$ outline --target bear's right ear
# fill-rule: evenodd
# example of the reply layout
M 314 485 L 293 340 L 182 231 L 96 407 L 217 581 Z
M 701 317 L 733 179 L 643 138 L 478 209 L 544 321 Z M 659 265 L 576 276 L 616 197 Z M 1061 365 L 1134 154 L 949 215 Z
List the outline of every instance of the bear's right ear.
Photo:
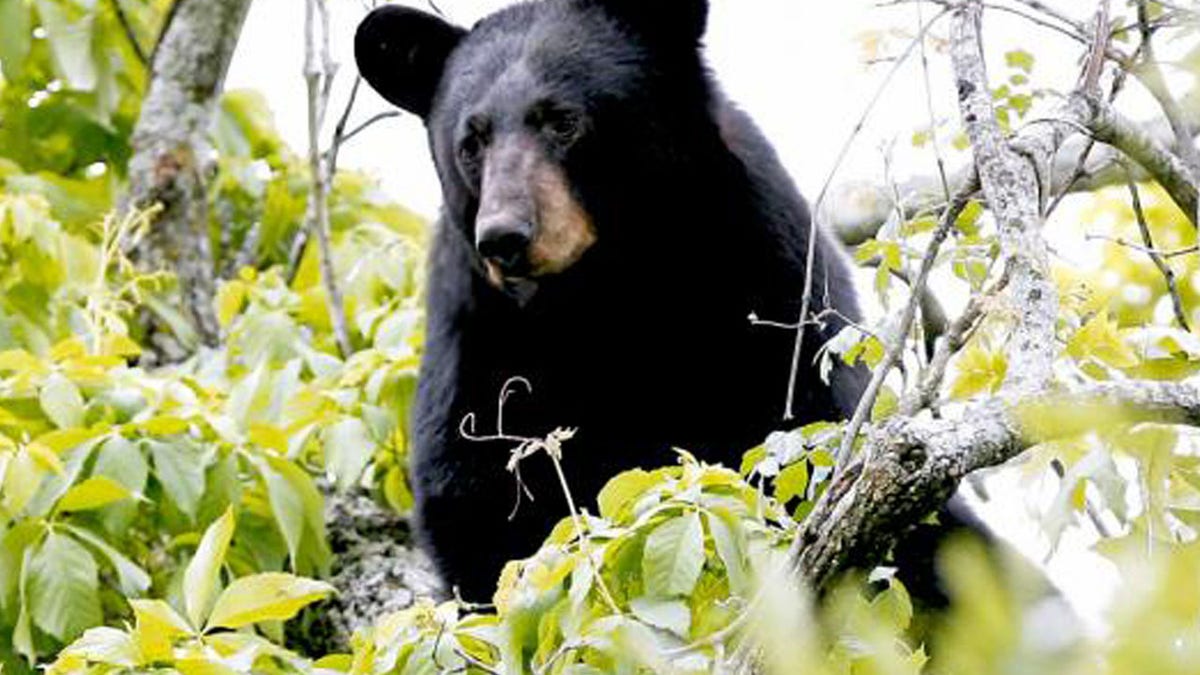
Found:
M 467 32 L 429 13 L 396 5 L 386 5 L 373 10 L 359 25 L 355 39 L 355 56 L 360 73 L 367 82 L 386 99 L 395 105 L 424 119 L 429 113 L 448 58 Z

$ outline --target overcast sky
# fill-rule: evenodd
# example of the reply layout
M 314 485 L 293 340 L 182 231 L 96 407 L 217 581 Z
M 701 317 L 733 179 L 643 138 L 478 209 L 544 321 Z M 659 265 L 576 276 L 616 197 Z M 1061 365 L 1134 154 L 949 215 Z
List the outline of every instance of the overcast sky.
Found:
M 895 56 L 904 49 L 919 25 L 916 5 L 881 9 L 874 0 L 713 0 L 707 45 L 709 61 L 724 89 L 761 125 L 805 194 L 814 199 L 831 173 L 840 150 L 890 69 L 888 63 L 866 66 L 864 43 L 873 33 L 887 38 L 879 57 Z M 280 131 L 298 152 L 304 150 L 303 8 L 296 0 L 255 0 L 227 85 L 260 90 L 272 105 Z M 895 147 L 897 174 L 934 171 L 931 153 L 912 151 L 910 141 L 914 130 L 928 126 L 930 117 L 919 58 L 914 60 L 890 83 L 834 184 L 855 179 L 877 181 L 883 176 L 885 148 Z M 407 116 L 383 123 L 357 139 L 343 153 L 341 166 L 366 170 L 377 176 L 390 196 L 430 217 L 439 209 L 440 194 L 419 120 Z M 993 82 L 1009 76 L 1003 53 L 1022 47 L 1037 56 L 1033 84 L 1062 91 L 1075 83 L 1080 47 L 1062 35 L 989 11 L 985 33 Z M 1112 569 L 1075 542 L 1052 560 L 1049 571 L 1087 617 L 1097 617 L 1113 583 Z M 335 21 L 333 47 L 342 66 L 330 117 L 339 114 L 355 72 L 352 55 L 353 30 L 365 12 L 363 0 L 329 0 Z M 1019 517 L 1024 507 L 1011 489 L 994 491 L 989 520 L 1036 559 L 1047 552 L 1031 520 Z M 957 119 L 946 54 L 929 53 L 934 115 L 940 119 Z M 443 12 L 465 26 L 506 3 L 500 0 L 437 0 Z M 389 107 L 365 86 L 354 119 L 362 120 Z M 1049 3 L 1082 18 L 1093 4 L 1075 0 L 1053 0 Z M 1121 105 L 1133 115 L 1146 108 L 1145 97 L 1133 88 Z M 926 3 L 922 18 L 928 22 L 938 11 Z M 934 27 L 933 35 L 945 37 L 946 22 Z
M 889 31 L 881 57 L 896 55 L 907 45 L 908 38 L 919 26 L 915 5 L 879 10 L 873 0 L 814 1 L 810 0 L 713 0 L 707 44 L 709 61 L 724 89 L 761 125 L 805 193 L 814 198 L 828 177 L 840 149 L 888 71 L 888 65 L 865 66 L 863 41 L 870 31 Z M 280 129 L 293 146 L 302 149 L 305 136 L 304 85 L 300 73 L 303 56 L 303 11 L 295 0 L 255 0 L 228 85 L 262 90 L 272 103 Z M 372 170 L 397 199 L 427 216 L 437 213 L 439 194 L 419 120 L 407 117 L 388 122 L 348 146 L 342 166 Z M 904 171 L 916 168 L 902 155 L 914 129 L 929 123 L 919 59 L 914 59 L 890 84 L 840 177 L 878 178 L 883 171 L 880 147 L 896 139 Z M 1076 71 L 1070 41 L 1055 33 L 1022 27 L 1015 31 L 1008 16 L 989 17 L 989 46 L 996 56 L 996 76 L 1006 76 L 1001 53 L 1018 45 L 1051 57 L 1039 59 L 1036 77 L 1048 86 L 1069 86 Z M 354 28 L 365 12 L 363 0 L 330 0 L 335 22 L 332 48 L 343 67 L 333 105 L 338 111 L 354 75 L 352 44 Z M 930 54 L 936 115 L 942 120 L 956 115 L 944 54 Z M 506 3 L 502 0 L 439 0 L 438 5 L 451 19 L 465 26 Z M 380 98 L 366 89 L 354 116 L 360 120 L 388 107 Z M 928 5 L 922 10 L 927 21 L 937 12 Z M 945 35 L 945 21 L 934 32 Z M 926 153 L 924 171 L 932 168 Z M 428 6 L 421 2 L 404 2 L 417 7 Z

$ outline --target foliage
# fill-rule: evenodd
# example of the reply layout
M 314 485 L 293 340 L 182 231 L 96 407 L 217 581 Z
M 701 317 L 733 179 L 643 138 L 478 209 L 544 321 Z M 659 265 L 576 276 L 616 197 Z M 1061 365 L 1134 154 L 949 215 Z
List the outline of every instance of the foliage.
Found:
M 147 342 L 135 318 L 149 311 L 178 326 L 173 276 L 136 267 L 129 256 L 146 230 L 147 213 L 115 214 L 147 72 L 114 10 L 123 9 L 137 44 L 150 45 L 167 8 L 162 0 L 0 0 L 0 613 L 0 668 L 20 674 L 41 663 L 52 673 L 178 672 L 185 673 L 711 673 L 745 645 L 762 645 L 771 673 L 1198 672 L 1200 465 L 1193 431 L 1165 425 L 1132 424 L 1120 409 L 1066 407 L 1021 410 L 1036 445 L 1017 468 L 1027 488 L 1052 485 L 1038 522 L 1051 545 L 1097 521 L 1113 532 L 1094 547 L 1118 568 L 1125 583 L 1105 617 L 1110 633 L 1088 638 L 1048 609 L 1043 590 L 968 542 L 946 550 L 944 564 L 954 606 L 943 619 L 928 624 L 890 569 L 872 570 L 813 603 L 783 564 L 795 529 L 827 489 L 845 427 L 825 422 L 773 435 L 748 453 L 739 473 L 682 455 L 678 466 L 623 474 L 608 483 L 594 510 L 567 513 L 535 556 L 506 567 L 491 609 L 425 600 L 356 634 L 352 652 L 311 661 L 282 646 L 282 622 L 332 592 L 321 580 L 332 564 L 325 528 L 324 492 L 361 489 L 401 514 L 409 509 L 406 410 L 413 395 L 423 329 L 420 290 L 424 223 L 379 196 L 371 180 L 345 171 L 336 177 L 331 203 L 336 278 L 344 293 L 354 355 L 338 358 L 315 248 L 292 257 L 310 195 L 307 168 L 276 135 L 266 102 L 252 92 L 226 93 L 211 137 L 219 162 L 207 185 L 222 345 L 174 366 L 147 370 L 137 361 Z M 1176 326 L 1162 272 L 1135 245 L 1141 234 L 1123 186 L 1085 196 L 1073 237 L 1103 238 L 1092 265 L 1063 256 L 1054 269 L 1061 297 L 1059 375 L 1079 381 L 1187 378 L 1200 370 L 1200 339 Z M 952 361 L 937 407 L 941 413 L 998 389 L 1008 370 L 1004 349 L 1017 308 L 992 306 Z M 984 297 L 1001 257 L 995 223 L 978 201 L 960 215 L 934 270 L 940 286 L 965 297 Z M 895 215 L 856 255 L 876 269 L 874 291 L 885 308 L 895 309 L 926 250 L 937 212 Z M 1194 230 L 1159 189 L 1140 185 L 1148 227 L 1180 283 L 1180 300 L 1194 323 L 1200 300 Z M 1007 52 L 1003 84 L 993 92 L 1006 130 L 1031 122 L 1031 105 L 1042 96 L 1033 52 Z M 923 343 L 885 321 L 849 328 L 821 351 L 826 367 L 837 359 L 876 368 L 893 342 Z M 908 348 L 902 374 L 889 379 L 872 418 L 888 418 L 928 362 Z M 966 147 L 959 128 L 937 121 L 913 134 L 914 147 Z M 518 449 L 572 462 L 569 433 Z

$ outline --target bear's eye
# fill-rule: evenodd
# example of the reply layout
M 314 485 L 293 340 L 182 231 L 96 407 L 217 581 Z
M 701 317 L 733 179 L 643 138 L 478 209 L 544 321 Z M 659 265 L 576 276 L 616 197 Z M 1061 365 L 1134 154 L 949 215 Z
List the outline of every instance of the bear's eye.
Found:
M 557 107 L 549 103 L 543 103 L 534 107 L 530 112 L 526 120 L 530 127 L 538 130 L 557 144 L 564 146 L 568 146 L 578 139 L 583 133 L 583 118 L 581 114 L 574 110 Z
M 478 163 L 482 153 L 483 147 L 483 143 L 479 136 L 473 134 L 469 134 L 461 140 L 458 150 L 458 154 L 460 161 L 469 166 L 473 166 Z
M 582 125 L 580 120 L 576 115 L 568 113 L 561 113 L 548 116 L 544 126 L 545 130 L 558 140 L 567 142 L 575 140 L 580 134 Z
M 464 134 L 459 143 L 457 152 L 459 159 L 467 169 L 472 170 L 476 169 L 480 163 L 487 144 L 490 131 L 490 125 L 487 120 L 474 115 L 467 123 Z

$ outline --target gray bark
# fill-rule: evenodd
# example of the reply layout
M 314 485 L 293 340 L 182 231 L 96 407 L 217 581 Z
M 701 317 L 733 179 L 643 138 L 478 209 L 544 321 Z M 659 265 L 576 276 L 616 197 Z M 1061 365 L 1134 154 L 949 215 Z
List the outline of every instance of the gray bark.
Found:
M 213 307 L 214 285 L 213 259 L 208 234 L 205 180 L 212 170 L 213 158 L 208 135 L 227 73 L 251 0 L 176 0 L 153 58 L 149 88 L 132 139 L 134 153 L 129 166 L 130 186 L 126 204 L 142 209 L 159 203 L 162 208 L 136 256 L 145 268 L 173 271 L 177 276 L 183 312 L 200 343 L 213 345 L 220 335 Z M 160 357 L 172 360 L 187 356 L 178 335 L 170 337 L 158 327 L 151 327 L 152 339 Z

